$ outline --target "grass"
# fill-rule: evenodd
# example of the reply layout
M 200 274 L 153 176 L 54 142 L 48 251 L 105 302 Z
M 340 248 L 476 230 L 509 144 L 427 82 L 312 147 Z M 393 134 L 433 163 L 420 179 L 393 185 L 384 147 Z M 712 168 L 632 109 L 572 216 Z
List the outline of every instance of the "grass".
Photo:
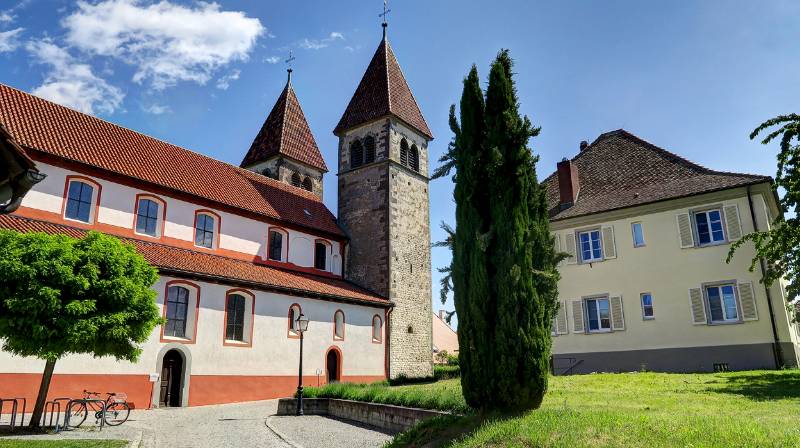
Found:
M 66 439 L 56 440 L 42 440 L 8 439 L 0 439 L 0 448 L 122 448 L 128 445 L 128 441 L 118 440 L 81 440 L 77 439 L 71 440 Z
M 749 447 L 800 447 L 800 370 L 760 371 L 707 374 L 666 374 L 648 373 L 602 374 L 550 377 L 550 389 L 541 409 L 515 416 L 497 414 L 479 415 L 472 412 L 463 400 L 458 379 L 433 383 L 390 387 L 386 383 L 368 386 L 335 384 L 318 389 L 309 387 L 307 396 L 334 397 L 452 411 L 463 415 L 430 420 L 396 437 L 390 447 L 419 446 L 479 447 L 486 446 L 530 447 Z

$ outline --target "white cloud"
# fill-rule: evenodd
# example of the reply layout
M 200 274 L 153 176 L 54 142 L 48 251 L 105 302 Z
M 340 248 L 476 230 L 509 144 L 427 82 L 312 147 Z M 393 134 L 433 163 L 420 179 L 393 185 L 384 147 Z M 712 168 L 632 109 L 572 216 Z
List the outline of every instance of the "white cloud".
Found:
M 49 40 L 29 41 L 26 48 L 39 63 L 51 66 L 51 70 L 46 76 L 43 84 L 32 91 L 33 94 L 86 113 L 98 112 L 111 114 L 121 106 L 125 94 L 119 89 L 109 84 L 104 80 L 94 75 L 90 66 L 76 61 L 65 49 L 58 46 Z
M 156 104 L 153 104 L 149 106 L 142 106 L 142 110 L 148 113 L 156 115 L 160 115 L 166 113 L 171 113 L 172 111 L 168 106 Z
M 217 89 L 227 90 L 229 87 L 231 82 L 239 79 L 240 74 L 240 70 L 236 69 L 230 73 L 218 79 L 216 85 Z
M 19 45 L 18 36 L 25 28 L 16 28 L 16 29 L 4 32 L 0 32 L 0 53 L 14 51 Z
M 264 62 L 266 62 L 270 64 L 276 64 L 280 62 L 281 60 L 281 58 L 277 56 L 272 56 L 264 59 Z
M 162 89 L 181 81 L 191 81 L 201 84 L 208 82 L 217 70 L 231 62 L 247 60 L 258 37 L 266 31 L 257 18 L 249 18 L 241 11 L 221 11 L 219 4 L 202 2 L 190 7 L 171 3 L 165 0 L 150 5 L 138 0 L 108 0 L 93 4 L 82 1 L 78 3 L 78 10 L 62 21 L 67 30 L 66 39 L 72 46 L 92 54 L 113 57 L 137 67 L 133 79 L 137 83 L 150 82 L 155 89 Z
M 302 48 L 308 50 L 317 50 L 328 47 L 331 43 L 337 40 L 343 40 L 345 39 L 343 34 L 339 32 L 331 32 L 328 37 L 321 39 L 311 39 L 305 38 L 297 44 Z
M 0 11 L 0 23 L 10 23 L 14 21 L 14 18 L 9 12 L 5 11 Z

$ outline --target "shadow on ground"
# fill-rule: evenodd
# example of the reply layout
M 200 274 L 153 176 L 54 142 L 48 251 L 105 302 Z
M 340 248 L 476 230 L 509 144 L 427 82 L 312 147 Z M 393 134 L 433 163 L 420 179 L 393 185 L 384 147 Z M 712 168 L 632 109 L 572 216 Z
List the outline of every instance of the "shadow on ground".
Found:
M 482 415 L 474 414 L 459 416 L 450 416 L 436 417 L 425 421 L 400 434 L 388 444 L 385 448 L 404 448 L 408 447 L 419 448 L 432 448 L 448 446 L 452 443 L 468 437 L 481 428 L 485 423 L 498 422 L 519 417 L 519 414 L 507 414 L 491 413 Z
M 754 400 L 771 400 L 800 398 L 800 370 L 776 373 L 761 373 L 757 375 L 740 375 L 732 376 L 721 381 L 722 385 L 718 388 L 710 389 L 715 392 L 741 395 Z

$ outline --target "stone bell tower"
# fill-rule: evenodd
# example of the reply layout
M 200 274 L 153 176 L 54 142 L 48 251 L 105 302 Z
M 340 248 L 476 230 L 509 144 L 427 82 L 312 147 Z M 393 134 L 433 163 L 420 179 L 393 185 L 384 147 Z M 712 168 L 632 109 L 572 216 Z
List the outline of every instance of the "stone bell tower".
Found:
M 428 143 L 433 137 L 408 85 L 386 37 L 386 26 L 384 22 L 384 36 L 333 134 L 339 137 L 338 180 L 338 221 L 350 238 L 345 275 L 351 281 L 385 296 L 396 304 L 389 317 L 387 343 L 389 376 L 423 377 L 432 375 L 431 251 L 428 182 Z

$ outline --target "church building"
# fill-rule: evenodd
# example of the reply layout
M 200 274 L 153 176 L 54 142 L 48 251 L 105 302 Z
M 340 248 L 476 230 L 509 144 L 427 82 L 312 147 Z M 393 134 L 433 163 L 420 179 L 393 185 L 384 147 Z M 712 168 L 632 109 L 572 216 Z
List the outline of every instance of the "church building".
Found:
M 249 149 L 243 147 L 241 167 L 228 164 L 0 84 L 0 123 L 14 144 L 23 149 L 41 175 L 13 214 L 0 214 L 0 228 L 82 237 L 90 229 L 114 235 L 131 244 L 160 272 L 154 287 L 165 323 L 155 328 L 136 363 L 82 355 L 68 355 L 57 362 L 48 397 L 80 397 L 83 389 L 124 392 L 136 408 L 203 405 L 291 396 L 296 388 L 300 337 L 296 321 L 301 314 L 310 320 L 304 339 L 304 385 L 315 386 L 334 381 L 371 382 L 397 377 L 431 376 L 431 276 L 427 146 L 433 137 L 386 38 L 385 25 L 383 38 L 333 133 L 338 137 L 338 215 L 334 215 L 323 203 L 323 178 L 329 170 L 304 115 L 289 73 L 288 80 Z M 45 361 L 0 352 L 0 396 L 35 399 Z

